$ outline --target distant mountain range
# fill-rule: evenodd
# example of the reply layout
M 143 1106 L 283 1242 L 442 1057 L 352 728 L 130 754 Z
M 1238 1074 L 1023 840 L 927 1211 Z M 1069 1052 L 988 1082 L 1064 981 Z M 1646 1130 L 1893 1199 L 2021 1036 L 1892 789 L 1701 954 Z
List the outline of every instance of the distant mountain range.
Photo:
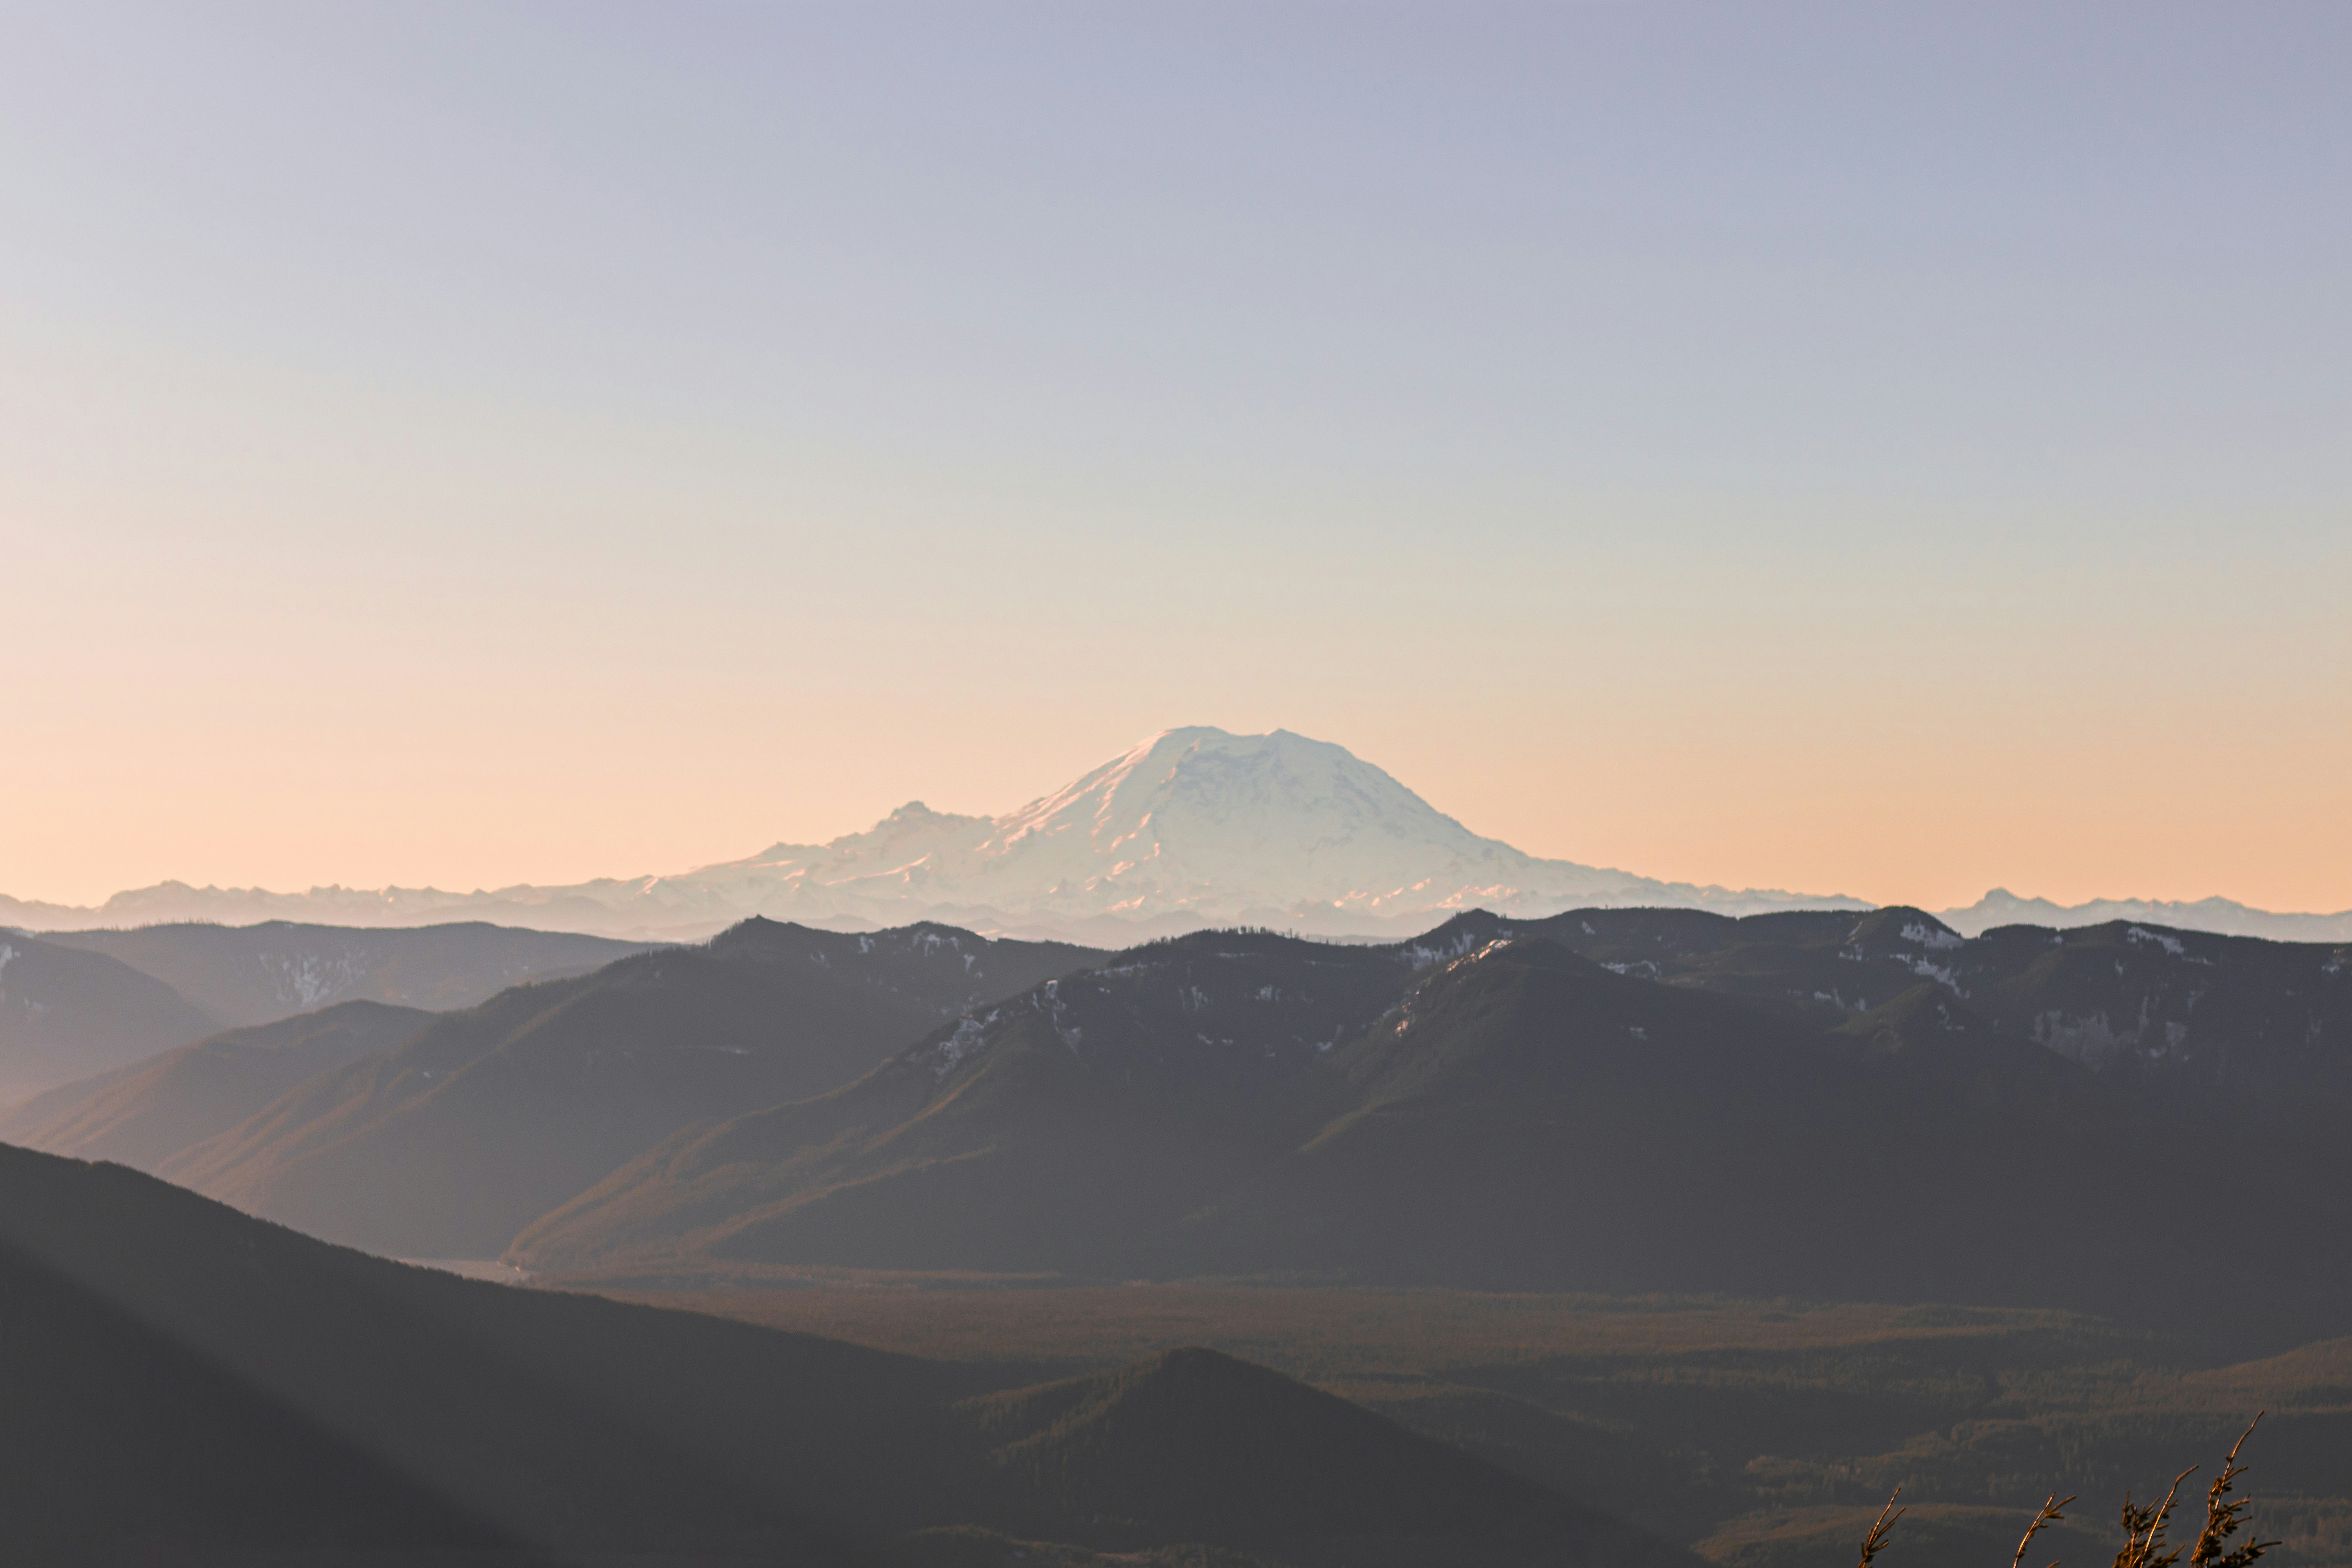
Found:
M 1122 946 L 1146 936 L 1234 924 L 1259 924 L 1312 935 L 1398 939 L 1473 907 L 1528 919 L 1586 907 L 1697 908 L 1734 916 L 1783 909 L 1864 910 L 1856 899 L 1674 882 L 1533 856 L 1469 831 L 1381 770 L 1338 746 L 1282 731 L 1253 736 L 1193 726 L 1166 731 L 1015 811 L 994 816 L 946 814 L 909 802 L 867 830 L 818 845 L 779 843 L 753 856 L 673 875 L 456 892 L 429 889 L 315 889 L 297 894 L 160 883 L 86 909 L 0 898 L 0 925 L 35 931 L 193 921 L 235 925 L 281 920 L 350 926 L 410 926 L 460 919 L 652 940 L 699 940 L 752 914 L 838 930 L 872 930 L 932 919 L 982 932 Z M 2216 899 L 2188 904 L 2102 901 L 2069 909 L 1999 891 L 1946 919 L 1965 934 L 2015 921 L 2076 927 L 2119 918 L 2284 940 L 2352 939 L 2352 915 L 2274 915 Z
M 2098 900 L 2066 907 L 2040 898 L 2021 898 L 2003 889 L 1994 889 L 1971 906 L 1944 910 L 1940 917 L 1956 930 L 1970 937 L 2004 925 L 2027 924 L 2060 929 L 2076 929 L 2120 921 L 2160 925 L 2178 930 L 2255 937 L 2282 942 L 2339 942 L 2352 940 L 2352 910 L 2335 913 L 2279 913 L 2254 909 L 2218 896 L 2196 900 Z

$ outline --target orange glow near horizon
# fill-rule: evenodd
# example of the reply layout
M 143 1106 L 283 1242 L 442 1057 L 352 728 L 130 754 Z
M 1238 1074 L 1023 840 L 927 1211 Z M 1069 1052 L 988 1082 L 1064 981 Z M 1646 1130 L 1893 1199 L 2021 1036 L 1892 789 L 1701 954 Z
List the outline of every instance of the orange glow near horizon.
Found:
M 121 649 L 9 697 L 12 743 L 0 762 L 0 893 L 82 904 L 160 879 L 293 889 L 319 884 L 483 887 L 656 874 L 861 829 L 909 798 L 951 812 L 1004 813 L 1174 722 L 1290 730 L 1346 744 L 1475 830 L 1534 853 L 1677 880 L 1840 894 L 1937 909 L 1972 902 L 1991 886 L 2073 904 L 2094 897 L 2230 898 L 2264 909 L 2334 910 L 2352 906 L 2352 747 L 2343 728 L 2298 724 L 2328 693 L 2285 684 L 2261 701 L 2158 679 L 2082 674 L 2053 697 L 2003 682 L 1933 705 L 1912 702 L 1900 668 L 1756 668 L 1722 637 L 1706 675 L 1687 657 L 1647 686 L 1559 679 L 1465 621 L 1395 647 L 1334 661 L 1293 629 L 1226 626 L 1132 670 L 1080 667 L 988 689 L 946 637 L 875 656 L 856 683 L 819 635 L 739 670 L 732 649 L 691 647 L 658 665 L 565 671 L 545 649 L 470 647 L 455 658 L 381 658 L 389 626 L 299 658 L 181 629 L 156 637 L 142 677 Z M 1056 637 L 1003 626 L 1008 668 L 1051 669 Z M 1555 666 L 1585 665 L 1622 627 L 1552 651 Z
M 2157 7 L 2127 29 L 2064 11 L 2021 20 L 1959 6 L 1789 17 L 1671 7 L 1370 8 L 1337 36 L 1311 13 L 1135 6 L 908 18 L 855 8 L 211 8 L 35 6 L 0 61 L 0 895 L 84 905 L 151 883 L 483 887 L 662 873 L 862 829 L 906 800 L 1004 813 L 1171 725 L 1291 730 L 1349 747 L 1472 828 L 1535 854 L 1675 879 L 1952 907 L 1997 886 L 2056 900 L 2221 896 L 2283 911 L 2352 909 L 2352 344 L 2341 193 L 2352 117 L 2330 19 Z
M 1143 511 L 1114 494 L 1041 495 L 1017 533 L 971 497 L 1006 508 L 1002 474 L 910 494 L 864 525 L 773 526 L 712 512 L 684 534 L 609 515 L 563 536 L 488 531 L 458 486 L 331 501 L 333 529 L 215 525 L 152 493 L 46 494 L 0 473 L 0 510 L 45 523 L 16 537 L 0 605 L 26 659 L 0 696 L 0 894 L 79 904 L 164 879 L 226 886 L 483 887 L 656 874 L 862 829 L 911 797 L 947 811 L 1005 813 L 1171 724 L 1291 730 L 1348 746 L 1475 830 L 1535 854 L 1675 879 L 1950 908 L 1998 886 L 2047 899 L 2226 897 L 2275 910 L 2352 908 L 2351 542 L 2297 545 L 2299 571 L 2179 524 L 2159 548 L 2048 561 L 2032 529 L 1980 537 L 1967 568 L 1942 563 L 1947 516 L 1847 527 L 1792 558 L 1765 533 L 1735 543 L 1689 520 L 1707 498 L 1663 514 L 1617 498 L 1640 542 L 1601 547 L 1508 516 L 1432 554 L 1409 499 L 1346 532 L 1188 524 L 1231 500 L 1175 495 Z M 1066 560 L 1100 591 L 1066 597 Z M 247 499 L 290 516 L 290 496 Z

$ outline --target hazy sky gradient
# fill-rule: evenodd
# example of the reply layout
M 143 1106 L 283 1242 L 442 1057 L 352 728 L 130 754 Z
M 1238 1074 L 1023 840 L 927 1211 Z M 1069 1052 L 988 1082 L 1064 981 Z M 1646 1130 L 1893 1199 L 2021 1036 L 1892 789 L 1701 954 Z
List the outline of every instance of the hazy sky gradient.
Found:
M 1537 852 L 1666 877 L 1946 905 L 1998 884 L 2056 898 L 2227 895 L 2276 909 L 2352 907 L 2352 6 L 2315 5 L 1515 6 L 48 4 L 0 0 L 0 889 L 81 901 L 142 882 L 486 886 L 667 870 L 862 827 L 899 802 L 1003 811 L 1169 724 L 1286 727 L 1349 746 L 1479 830 Z

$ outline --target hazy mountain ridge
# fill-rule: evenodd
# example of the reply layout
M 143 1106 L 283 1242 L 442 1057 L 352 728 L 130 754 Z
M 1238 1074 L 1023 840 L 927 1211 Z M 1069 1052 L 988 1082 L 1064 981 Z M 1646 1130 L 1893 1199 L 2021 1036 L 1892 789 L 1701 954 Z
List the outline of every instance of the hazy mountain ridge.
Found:
M 246 926 L 176 924 L 28 935 L 0 930 L 0 1105 L 61 1088 L 90 1088 L 159 1054 L 228 1030 L 255 1026 L 352 1000 L 438 1011 L 472 1005 L 520 981 L 581 973 L 646 946 L 594 936 L 520 930 L 475 922 L 374 931 L 272 921 Z M 228 1070 L 226 1058 L 212 1058 L 205 1070 Z
M 171 986 L 226 1029 L 257 1025 L 348 1001 L 367 1001 L 439 1012 L 471 1005 L 514 984 L 583 973 L 644 949 L 646 944 L 577 933 L 535 931 L 468 921 L 375 930 L 274 920 L 252 924 L 172 923 L 53 933 L 44 939 L 64 946 L 105 953 Z
M 2003 889 L 1993 889 L 1974 905 L 1941 911 L 1941 920 L 1965 935 L 1975 936 L 2000 926 L 2020 924 L 2071 929 L 2123 921 L 2166 926 L 2171 929 L 2255 937 L 2279 942 L 2352 942 L 2352 910 L 2333 913 L 2275 912 L 2254 909 L 2220 896 L 2193 900 L 2095 900 L 2066 907 L 2041 898 L 2021 898 Z
M 0 931 L 0 1100 L 19 1097 L 99 1071 L 108 1070 L 207 1034 L 217 1026 L 213 1017 L 168 985 L 109 955 L 13 931 Z
M 987 940 L 929 924 L 880 933 L 835 933 L 754 920 L 698 948 L 663 948 L 622 959 L 586 976 L 514 986 L 476 1008 L 436 1016 L 392 1050 L 362 1058 L 301 1082 L 234 1127 L 152 1161 L 158 1173 L 310 1233 L 402 1256 L 492 1256 L 519 1230 L 679 1126 L 821 1093 L 857 1077 L 887 1053 L 974 1002 L 1098 958 L 1091 950 Z
M 0 1140 L 52 1153 L 113 1161 L 152 1172 L 182 1151 L 233 1128 L 302 1084 L 358 1059 L 396 1047 L 431 1020 L 432 1013 L 356 1000 L 269 1024 L 237 1029 L 37 1095 L 0 1120 Z

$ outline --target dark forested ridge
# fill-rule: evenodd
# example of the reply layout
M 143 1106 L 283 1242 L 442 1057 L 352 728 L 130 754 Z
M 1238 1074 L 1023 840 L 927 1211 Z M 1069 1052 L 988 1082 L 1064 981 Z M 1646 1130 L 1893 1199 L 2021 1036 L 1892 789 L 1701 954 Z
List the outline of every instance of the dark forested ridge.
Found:
M 274 921 L 245 927 L 186 924 L 29 935 L 0 930 L 0 1106 L 61 1086 L 90 1087 L 121 1068 L 226 1030 L 247 1028 L 357 999 L 427 1011 L 472 1005 L 519 982 L 577 973 L 645 948 L 646 944 L 471 923 L 374 931 Z
M 1623 1524 L 1275 1373 L 1199 1351 L 1076 1385 L 990 1396 L 970 1368 L 604 1300 L 478 1284 L 321 1244 L 124 1169 L 0 1148 L 0 1508 L 11 1551 L 42 1562 L 478 1563 L 646 1561 L 879 1563 L 1005 1532 L 1109 1550 L 1208 1542 L 1232 1557 L 1277 1550 L 1284 1563 L 1675 1563 L 1688 1559 Z M 1223 1463 L 1244 1484 L 1206 1487 Z
M 280 1096 L 312 1078 L 404 1043 L 434 1016 L 418 1009 L 358 1000 L 268 1024 L 236 1029 L 37 1095 L 0 1121 L 0 1139 L 46 1152 L 118 1162 L 152 1172 L 184 1150 L 236 1126 Z
M 1507 928 L 1549 938 L 1620 973 L 1754 999 L 1828 1018 L 1871 1011 L 1914 993 L 2100 1073 L 2106 1094 L 2128 1100 L 2136 1110 L 2222 1102 L 2233 1110 L 2336 1119 L 2352 1112 L 2352 945 L 2270 941 L 2165 929 L 2124 921 L 2069 931 L 2009 925 L 1967 940 L 1920 910 L 1888 907 L 1862 917 L 1800 911 L 1733 920 L 1690 910 L 1585 910 Z
M 2331 950 L 2126 929 L 1957 937 L 1916 910 L 1861 916 L 1580 912 L 1532 925 L 1467 915 L 1412 943 L 1351 948 L 1244 932 L 1202 933 L 1136 950 L 949 1023 L 860 1080 L 826 1095 L 677 1132 L 520 1235 L 511 1255 L 530 1267 L 659 1276 L 772 1265 L 1039 1271 L 1093 1278 L 1278 1273 L 1501 1289 L 1668 1289 L 2066 1306 L 2224 1333 L 2306 1337 L 2351 1321 L 2352 1263 L 2332 1244 L 2348 1218 L 2342 1140 L 2300 1136 L 2216 1145 L 2216 1126 L 2296 1098 L 2295 1119 L 2336 1116 L 2351 988 Z M 2264 1270 L 2260 1300 L 2225 1279 L 2189 1278 L 2154 1294 L 2138 1282 L 2147 1231 L 2196 1236 L 2222 1227 Z M 2127 1042 L 2122 1052 L 2069 1050 L 2093 1026 Z

